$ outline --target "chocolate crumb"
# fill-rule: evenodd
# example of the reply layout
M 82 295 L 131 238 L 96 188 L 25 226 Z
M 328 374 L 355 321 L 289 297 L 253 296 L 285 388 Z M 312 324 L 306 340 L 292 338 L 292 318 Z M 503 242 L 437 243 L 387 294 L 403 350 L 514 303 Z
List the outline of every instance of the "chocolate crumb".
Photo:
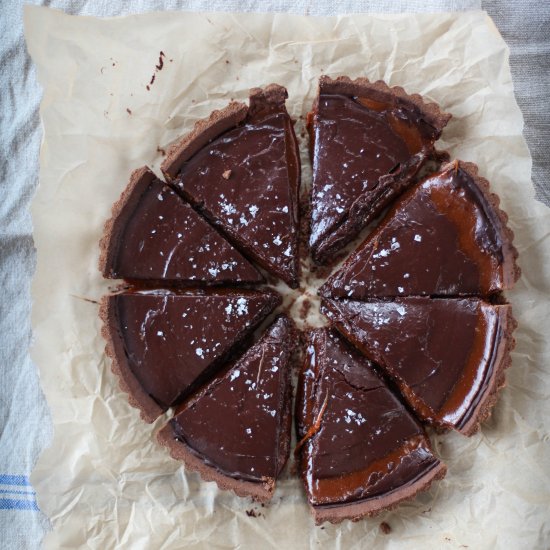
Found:
M 132 114 L 132 111 L 128 108 L 126 108 L 126 112 L 130 115 Z
M 229 61 L 229 60 L 226 59 L 225 62 L 227 64 L 231 63 Z
M 386 535 L 390 533 L 391 531 L 391 526 L 386 522 L 382 522 L 380 525 L 380 529 L 382 533 Z
M 222 173 L 222 177 L 226 180 L 228 180 L 231 176 L 232 172 L 229 168 L 228 170 L 226 170 Z
M 246 510 L 246 513 L 248 517 L 254 517 L 254 518 L 258 517 L 259 514 L 254 510 L 252 509 L 248 510 Z
M 159 64 L 155 65 L 156 70 L 161 71 L 164 65 L 163 57 L 164 59 L 165 55 L 163 51 L 160 51 L 158 63 Z
M 149 92 L 150 90 L 150 86 L 148 85 L 146 85 L 146 88 Z
M 154 83 L 156 76 L 157 75 L 153 74 L 150 81 L 149 85 L 152 85 Z
M 166 151 L 162 148 L 159 146 L 157 146 L 157 149 L 156 149 L 158 153 L 159 153 L 163 156 L 167 155 L 166 154 Z
M 173 61 L 172 57 L 170 60 L 169 58 L 169 62 L 173 62 Z

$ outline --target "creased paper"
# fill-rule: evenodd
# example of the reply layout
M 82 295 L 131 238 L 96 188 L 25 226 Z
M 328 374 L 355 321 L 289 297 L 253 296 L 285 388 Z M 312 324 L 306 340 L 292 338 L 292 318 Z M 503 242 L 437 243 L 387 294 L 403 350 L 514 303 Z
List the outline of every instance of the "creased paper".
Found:
M 429 15 L 356 15 L 322 18 L 282 15 L 161 13 L 104 20 L 68 16 L 43 8 L 25 8 L 26 38 L 44 90 L 41 112 L 45 135 L 40 160 L 40 186 L 32 206 L 38 262 L 33 288 L 34 359 L 40 370 L 43 388 L 52 411 L 55 434 L 52 446 L 43 453 L 32 476 L 40 506 L 53 522 L 53 531 L 45 539 L 46 548 L 290 548 L 546 548 L 550 543 L 550 350 L 547 326 L 549 316 L 550 210 L 535 201 L 530 179 L 531 160 L 522 135 L 522 117 L 513 95 L 507 47 L 484 12 Z M 98 243 L 105 219 L 133 169 L 148 163 L 158 172 L 163 150 L 197 120 L 234 99 L 246 100 L 249 88 L 276 82 L 289 88 L 289 112 L 297 119 L 309 111 L 320 74 L 379 78 L 437 102 L 454 115 L 439 145 L 456 158 L 476 162 L 499 194 L 515 234 L 523 275 L 510 297 L 519 325 L 513 363 L 493 416 L 472 439 L 455 434 L 434 437 L 435 448 L 450 469 L 446 479 L 415 500 L 377 518 L 316 528 L 309 516 L 302 487 L 288 467 L 270 506 L 260 507 L 202 481 L 186 471 L 154 442 L 154 433 L 164 421 L 145 425 L 120 391 L 106 359 L 94 302 L 109 288 L 97 271 Z M 307 140 L 302 136 L 304 182 L 308 182 Z M 392 527 L 389 535 L 379 530 L 382 520 Z M 297 132 L 303 132 L 303 119 L 298 120 Z M 164 53 L 162 69 L 158 70 L 160 52 Z

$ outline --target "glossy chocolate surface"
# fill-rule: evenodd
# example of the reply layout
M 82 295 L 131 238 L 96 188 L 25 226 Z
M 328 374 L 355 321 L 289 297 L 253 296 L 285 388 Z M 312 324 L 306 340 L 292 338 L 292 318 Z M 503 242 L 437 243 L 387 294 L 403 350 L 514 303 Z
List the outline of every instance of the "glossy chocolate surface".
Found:
M 260 100 L 251 98 L 249 114 L 244 124 L 226 132 L 199 151 L 184 164 L 175 183 L 187 199 L 200 209 L 210 220 L 221 228 L 246 254 L 269 272 L 277 276 L 293 287 L 298 286 L 298 199 L 300 175 L 300 165 L 297 144 L 291 120 L 286 111 L 283 101 L 277 105 L 262 105 Z
M 504 336 L 506 316 L 510 306 L 495 306 L 478 299 L 452 299 L 402 298 L 391 302 L 381 301 L 360 302 L 347 300 L 324 300 L 322 309 L 342 334 L 368 357 L 379 364 L 398 385 L 403 395 L 419 418 L 442 427 L 460 429 L 471 418 L 487 391 L 499 364 L 498 346 Z
M 131 213 L 125 211 L 121 214 L 127 217 L 124 228 L 117 237 L 119 242 L 115 243 L 109 276 L 129 280 L 167 280 L 185 283 L 203 282 L 208 283 L 253 283 L 263 281 L 260 273 L 225 239 L 171 189 L 156 178 L 149 178 L 145 186 L 137 185 L 133 192 L 139 195 L 128 200 L 136 205 Z
M 170 423 L 175 438 L 184 443 L 208 465 L 233 478 L 262 482 L 267 478 L 276 478 L 284 465 L 288 456 L 290 433 L 289 417 L 291 396 L 290 375 L 292 343 L 295 337 L 292 321 L 286 317 L 279 317 L 266 331 L 260 340 L 231 366 L 225 369 L 202 390 L 181 406 Z
M 363 227 L 398 193 L 407 185 L 424 161 L 438 135 L 435 129 L 425 122 L 419 109 L 361 98 L 321 92 L 313 117 L 313 181 L 311 195 L 311 225 L 310 246 L 314 259 L 324 262 L 326 254 L 335 252 L 355 237 L 359 230 Z
M 443 172 L 430 176 L 407 193 L 395 204 L 382 223 L 363 243 L 341 268 L 321 289 L 322 295 L 362 300 L 371 297 L 422 295 L 487 295 L 511 286 L 513 267 L 510 263 L 510 243 L 506 241 L 502 220 L 469 173 L 450 164 Z
M 211 374 L 237 345 L 279 304 L 280 298 L 276 293 L 244 290 L 175 293 L 163 290 L 153 291 L 131 292 L 115 295 L 110 298 L 116 305 L 116 323 L 108 328 L 121 342 L 125 357 L 117 357 L 119 363 L 124 361 L 143 388 L 164 410 L 174 404 Z
M 382 496 L 408 486 L 439 463 L 432 453 L 428 439 L 422 428 L 407 411 L 374 370 L 372 363 L 346 343 L 336 331 L 328 329 L 316 329 L 310 333 L 306 361 L 300 377 L 296 412 L 297 416 L 298 439 L 301 439 L 301 471 L 310 503 L 315 506 L 335 506 Z

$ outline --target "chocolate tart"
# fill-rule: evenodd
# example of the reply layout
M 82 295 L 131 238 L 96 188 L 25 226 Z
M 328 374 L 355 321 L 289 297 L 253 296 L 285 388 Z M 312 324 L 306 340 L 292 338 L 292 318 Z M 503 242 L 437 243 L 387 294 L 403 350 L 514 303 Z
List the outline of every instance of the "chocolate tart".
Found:
M 306 360 L 299 379 L 296 411 L 301 473 L 311 510 L 317 524 L 327 521 L 337 523 L 345 519 L 357 520 L 364 516 L 372 516 L 389 509 L 427 489 L 434 480 L 442 478 L 447 469 L 432 452 L 429 440 L 423 428 L 412 416 L 375 371 L 373 364 L 343 340 L 336 331 L 324 328 L 310 331 Z
M 129 394 L 130 404 L 140 409 L 142 418 L 151 423 L 162 413 L 179 402 L 202 384 L 242 345 L 243 341 L 254 329 L 281 301 L 281 297 L 274 291 L 240 290 L 198 291 L 174 292 L 166 290 L 144 291 L 132 291 L 103 297 L 100 308 L 100 316 L 103 322 L 102 334 L 107 341 L 106 354 L 113 359 L 112 370 L 119 376 L 121 388 Z
M 263 503 L 271 499 L 277 478 L 286 463 L 289 454 L 291 419 L 290 410 L 292 394 L 290 379 L 292 350 L 296 335 L 292 321 L 287 316 L 280 316 L 265 332 L 259 341 L 254 345 L 239 359 L 227 367 L 206 386 L 179 407 L 174 417 L 158 434 L 158 441 L 168 448 L 173 458 L 183 461 L 187 468 L 198 472 L 204 480 L 216 482 L 220 488 L 232 490 L 240 496 L 249 496 Z
M 334 79 L 324 76 L 319 80 L 319 94 L 308 117 L 313 168 L 313 180 L 311 192 L 310 247 L 312 258 L 319 263 L 327 263 L 369 223 L 393 199 L 411 184 L 414 176 L 434 151 L 434 143 L 451 116 L 442 112 L 436 104 L 424 102 L 420 95 L 409 95 L 400 87 L 389 88 L 383 81 L 371 82 L 364 77 L 352 81 L 347 76 Z
M 475 298 L 453 299 L 411 298 L 399 298 L 392 301 L 378 301 L 360 302 L 348 300 L 323 300 L 322 310 L 345 337 L 369 358 L 379 364 L 396 385 L 416 416 L 442 430 L 455 429 L 468 437 L 476 432 L 480 423 L 488 417 L 495 402 L 497 390 L 504 385 L 505 370 L 511 363 L 510 352 L 514 345 L 512 334 L 515 324 L 510 305 L 494 305 Z
M 132 173 L 129 184 L 113 207 L 112 216 L 106 223 L 103 237 L 100 243 L 100 270 L 106 278 L 117 278 L 129 281 L 159 281 L 163 284 L 169 282 L 184 284 L 200 283 L 213 284 L 259 283 L 263 281 L 261 274 L 224 238 L 197 213 L 176 193 L 158 178 L 145 166 Z
M 214 111 L 208 119 L 199 121 L 192 132 L 171 148 L 162 166 L 162 171 L 184 197 L 198 209 L 248 256 L 269 273 L 280 278 L 294 289 L 298 286 L 299 270 L 298 245 L 298 201 L 300 181 L 300 163 L 298 146 L 292 122 L 285 108 L 286 91 L 283 87 L 273 84 L 263 89 L 251 89 L 250 106 L 234 102 L 221 111 Z
M 469 295 L 488 296 L 511 288 L 520 275 L 520 269 L 516 264 L 517 252 L 512 243 L 514 234 L 507 226 L 507 216 L 499 207 L 499 197 L 490 193 L 488 181 L 479 177 L 477 167 L 473 164 L 456 161 L 442 167 L 441 171 L 428 177 L 406 193 L 396 202 L 377 229 L 366 239 L 335 274 L 321 288 L 320 293 L 325 296 L 363 300 L 371 296 L 465 296 Z

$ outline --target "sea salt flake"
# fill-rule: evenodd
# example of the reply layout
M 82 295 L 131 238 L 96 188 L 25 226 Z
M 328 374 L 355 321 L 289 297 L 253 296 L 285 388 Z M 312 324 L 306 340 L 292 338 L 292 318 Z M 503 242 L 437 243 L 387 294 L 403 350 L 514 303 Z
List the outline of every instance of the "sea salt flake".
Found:
M 204 358 L 204 353 L 203 349 L 199 347 L 200 348 L 196 348 L 195 352 L 198 357 Z
M 240 372 L 239 370 L 235 370 L 230 376 L 230 381 L 234 381 L 236 379 L 240 376 Z
M 422 239 L 421 235 L 417 234 L 415 234 L 414 239 L 417 242 L 421 242 L 422 240 Z

